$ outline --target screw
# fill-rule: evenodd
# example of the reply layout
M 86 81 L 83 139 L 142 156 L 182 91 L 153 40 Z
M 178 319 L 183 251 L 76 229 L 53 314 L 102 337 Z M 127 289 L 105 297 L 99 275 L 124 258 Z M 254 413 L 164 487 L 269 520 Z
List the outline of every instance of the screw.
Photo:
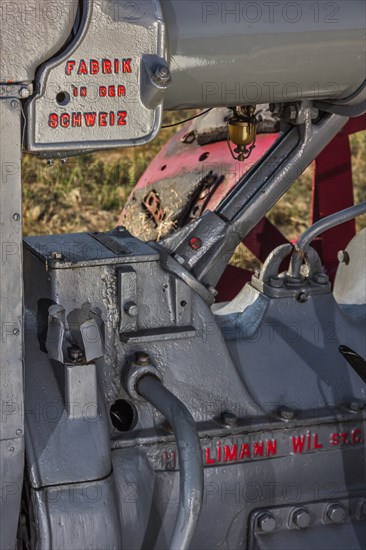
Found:
M 311 516 L 309 512 L 305 509 L 304 508 L 296 510 L 293 514 L 293 521 L 295 525 L 301 529 L 307 528 L 311 523 Z
M 192 237 L 189 242 L 190 247 L 194 250 L 199 250 L 202 246 L 202 242 L 200 238 L 196 237 Z
M 276 521 L 274 516 L 273 515 L 268 513 L 264 513 L 259 516 L 258 521 L 258 525 L 259 529 L 263 532 L 269 533 L 273 531 L 276 527 Z
M 18 329 L 17 327 L 13 329 L 13 334 L 15 335 L 19 335 L 20 332 L 19 327 Z
M 166 84 L 170 82 L 171 77 L 170 73 L 169 68 L 163 65 L 158 65 L 160 66 L 157 66 L 154 72 L 154 74 L 156 81 L 162 84 Z
M 352 401 L 349 405 L 349 410 L 356 412 L 363 410 L 364 406 L 364 404 L 360 401 Z
M 233 426 L 237 423 L 237 418 L 235 414 L 231 412 L 227 411 L 225 411 L 221 414 L 221 418 L 224 423 L 228 426 L 232 427 Z
M 329 277 L 324 273 L 316 273 L 313 275 L 313 279 L 316 283 L 321 284 L 328 284 L 329 280 Z
M 26 86 L 24 86 L 20 88 L 19 92 L 19 96 L 24 99 L 25 99 L 29 97 L 31 93 L 28 87 Z
M 340 504 L 332 504 L 334 505 L 330 505 L 327 511 L 327 515 L 330 521 L 334 523 L 343 523 L 346 521 L 347 517 L 347 512 L 344 507 Z
M 294 410 L 286 406 L 279 408 L 279 413 L 281 418 L 285 420 L 289 420 L 294 418 L 295 414 Z
M 23 433 L 22 429 L 17 429 L 16 431 L 16 435 L 19 437 L 23 435 Z
M 63 254 L 60 252 L 53 252 L 51 255 L 53 259 L 58 260 L 63 260 L 64 258 Z
M 347 265 L 348 265 L 350 261 L 350 257 L 348 252 L 344 250 L 340 250 L 337 254 L 337 258 L 340 263 L 344 263 Z
M 143 352 L 137 352 L 135 356 L 136 361 L 137 365 L 141 366 L 145 366 L 151 364 L 150 357 L 147 353 Z
M 76 362 L 81 361 L 83 358 L 83 353 L 81 349 L 76 346 L 72 346 L 68 348 L 68 354 L 71 361 Z
M 13 216 L 14 221 L 19 221 L 21 217 L 19 213 L 14 213 Z
M 131 317 L 137 317 L 139 309 L 136 303 L 131 301 L 132 302 L 127 302 L 124 307 L 124 311 L 127 312 L 125 313 Z
M 275 288 L 279 288 L 283 287 L 284 283 L 284 280 L 278 276 L 271 276 L 269 281 L 270 285 L 271 286 Z
M 19 106 L 19 102 L 16 100 L 12 100 L 11 103 L 11 107 L 15 109 L 16 108 Z

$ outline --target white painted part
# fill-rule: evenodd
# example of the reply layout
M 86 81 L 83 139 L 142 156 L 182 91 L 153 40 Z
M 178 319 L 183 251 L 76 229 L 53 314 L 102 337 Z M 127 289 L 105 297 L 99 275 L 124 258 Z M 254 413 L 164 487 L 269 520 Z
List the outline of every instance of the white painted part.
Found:
M 366 304 L 366 229 L 364 229 L 352 239 L 346 249 L 350 259 L 348 265 L 345 263 L 340 263 L 336 275 L 334 287 L 334 297 L 339 304 Z

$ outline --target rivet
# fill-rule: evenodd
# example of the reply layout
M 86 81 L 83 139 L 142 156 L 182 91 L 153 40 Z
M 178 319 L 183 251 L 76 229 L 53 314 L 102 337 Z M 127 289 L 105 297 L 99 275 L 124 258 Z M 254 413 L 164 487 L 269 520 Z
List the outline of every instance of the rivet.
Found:
M 19 221 L 21 217 L 19 213 L 14 213 L 13 216 L 14 221 Z
M 16 435 L 19 437 L 23 435 L 23 430 L 21 429 L 17 429 L 16 431 Z
M 15 327 L 13 330 L 13 334 L 15 335 L 19 335 L 20 331 L 19 328 Z
M 12 100 L 11 103 L 11 108 L 14 108 L 12 109 L 18 108 L 19 104 L 20 103 L 16 100 Z

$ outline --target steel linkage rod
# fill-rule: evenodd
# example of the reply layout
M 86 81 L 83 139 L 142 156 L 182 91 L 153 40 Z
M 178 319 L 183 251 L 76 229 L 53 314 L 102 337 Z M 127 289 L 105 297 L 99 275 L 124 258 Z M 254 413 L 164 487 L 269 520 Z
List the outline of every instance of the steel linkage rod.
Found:
M 316 123 L 312 121 L 312 107 L 305 107 L 303 111 L 303 124 L 294 125 L 277 140 L 268 152 L 251 170 L 240 179 L 235 187 L 214 212 L 207 212 L 195 223 L 190 224 L 160 244 L 178 257 L 181 264 L 187 269 L 202 283 L 208 287 L 214 287 L 218 282 L 236 247 L 292 185 L 306 168 L 319 154 L 348 121 L 346 117 L 333 114 L 323 114 Z M 194 250 L 190 245 L 193 237 L 202 245 Z

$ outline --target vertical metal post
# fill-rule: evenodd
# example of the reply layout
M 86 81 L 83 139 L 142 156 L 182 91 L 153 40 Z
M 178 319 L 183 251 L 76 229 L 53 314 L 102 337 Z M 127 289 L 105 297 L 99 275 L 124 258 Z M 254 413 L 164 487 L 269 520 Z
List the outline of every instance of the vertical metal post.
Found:
M 24 428 L 23 411 L 24 403 L 23 380 L 23 299 L 22 254 L 21 191 L 21 122 L 22 114 L 20 100 L 8 97 L 0 100 L 0 235 L 1 257 L 0 286 L 0 308 L 1 330 L 0 357 L 0 475 L 1 479 L 0 512 L 0 549 L 15 549 L 17 528 L 23 480 L 24 456 Z

